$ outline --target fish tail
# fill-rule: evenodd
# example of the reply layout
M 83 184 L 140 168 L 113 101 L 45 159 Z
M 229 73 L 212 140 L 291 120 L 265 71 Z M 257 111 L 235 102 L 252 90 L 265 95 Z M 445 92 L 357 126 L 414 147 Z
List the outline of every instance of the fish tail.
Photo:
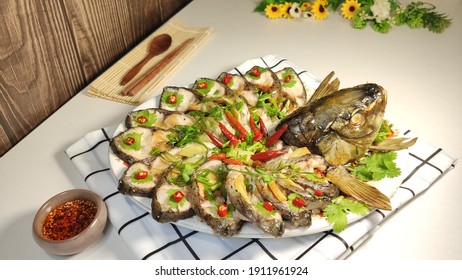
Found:
M 377 188 L 359 180 L 349 173 L 345 168 L 337 167 L 327 173 L 327 178 L 344 193 L 372 207 L 385 210 L 392 210 L 389 198 L 382 193 Z

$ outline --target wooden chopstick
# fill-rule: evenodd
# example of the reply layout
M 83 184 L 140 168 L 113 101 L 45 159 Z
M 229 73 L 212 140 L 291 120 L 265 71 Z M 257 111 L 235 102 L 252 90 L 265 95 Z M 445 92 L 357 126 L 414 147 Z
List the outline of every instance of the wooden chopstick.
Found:
M 133 96 L 140 92 L 141 89 L 148 83 L 157 75 L 161 72 L 161 70 L 165 67 L 189 45 L 195 38 L 191 38 L 187 39 L 178 46 L 170 53 L 165 57 L 153 66 L 144 74 L 130 84 L 122 91 L 122 95 L 129 96 Z

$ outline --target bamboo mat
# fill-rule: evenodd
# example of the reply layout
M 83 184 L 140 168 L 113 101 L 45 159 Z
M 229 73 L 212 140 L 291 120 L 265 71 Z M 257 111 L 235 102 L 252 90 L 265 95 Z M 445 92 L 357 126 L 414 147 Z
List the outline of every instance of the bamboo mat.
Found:
M 133 105 L 138 105 L 154 95 L 157 88 L 166 77 L 188 57 L 197 46 L 201 44 L 208 35 L 212 32 L 212 28 L 199 28 L 187 26 L 177 20 L 173 20 L 167 22 L 128 53 L 96 79 L 89 85 L 87 95 L 102 98 Z M 119 84 L 123 76 L 135 65 L 139 62 L 147 55 L 149 44 L 153 37 L 164 33 L 169 34 L 172 38 L 172 45 L 166 52 L 151 59 L 132 80 L 133 81 L 148 71 L 151 67 L 157 63 L 183 42 L 189 38 L 193 38 L 192 43 L 187 47 L 137 94 L 133 96 L 122 95 L 122 91 L 131 84 L 129 83 L 123 87 Z

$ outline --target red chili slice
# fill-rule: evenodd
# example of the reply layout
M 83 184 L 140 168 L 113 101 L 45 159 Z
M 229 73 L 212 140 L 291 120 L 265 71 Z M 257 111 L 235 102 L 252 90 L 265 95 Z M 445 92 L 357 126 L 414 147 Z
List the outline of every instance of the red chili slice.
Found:
M 127 137 L 124 142 L 126 145 L 133 145 L 135 142 L 135 138 L 133 137 Z
M 263 208 L 267 210 L 268 211 L 272 211 L 274 207 L 274 206 L 271 202 L 267 201 L 266 200 L 263 204 Z
M 228 213 L 229 209 L 227 204 L 223 204 L 218 206 L 217 212 L 220 217 L 225 217 Z
M 177 96 L 175 94 L 171 94 L 168 98 L 167 102 L 170 104 L 176 104 L 177 102 Z
M 258 67 L 257 67 L 253 68 L 253 69 L 251 74 L 256 77 L 262 76 L 261 75 L 261 73 Z
M 135 178 L 138 180 L 146 179 L 148 175 L 148 172 L 146 171 L 140 171 L 136 173 Z
M 147 122 L 148 120 L 147 118 L 143 116 L 139 116 L 136 120 L 138 123 L 143 124 Z
M 272 135 L 271 136 L 267 138 L 265 146 L 267 147 L 271 147 L 272 146 L 279 140 L 283 133 L 287 130 L 288 126 L 289 125 L 285 124 Z
M 226 85 L 227 85 L 231 82 L 232 78 L 232 77 L 231 75 L 227 73 L 227 75 L 226 73 L 223 79 L 223 83 Z
M 196 88 L 203 89 L 207 88 L 207 82 L 205 81 L 200 83 L 196 86 L 198 87 Z
M 315 172 L 323 178 L 327 177 L 326 176 L 321 170 L 317 169 L 316 170 Z
M 185 195 L 184 193 L 180 191 L 176 191 L 172 196 L 174 200 L 178 203 L 179 202 L 183 199 Z
M 314 195 L 319 197 L 322 196 L 323 196 L 323 192 L 319 189 L 316 189 L 314 193 Z
M 305 202 L 299 197 L 297 197 L 293 199 L 292 204 L 297 207 L 300 208 L 304 206 Z
M 271 150 L 269 151 L 268 151 L 256 153 L 255 154 L 251 156 L 251 159 L 256 161 L 265 162 L 274 158 L 287 152 L 280 150 Z

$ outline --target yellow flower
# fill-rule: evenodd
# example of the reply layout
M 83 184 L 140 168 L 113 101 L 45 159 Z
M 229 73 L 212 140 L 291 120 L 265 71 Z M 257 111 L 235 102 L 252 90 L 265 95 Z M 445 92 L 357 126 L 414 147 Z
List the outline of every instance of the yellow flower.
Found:
M 288 2 L 283 3 L 285 4 L 280 4 L 280 7 L 282 11 L 282 17 L 289 19 L 290 19 L 294 18 L 290 15 L 290 10 L 292 3 Z
M 270 4 L 265 7 L 265 15 L 270 19 L 277 19 L 282 17 L 284 12 L 280 5 L 272 4 Z
M 309 10 L 311 8 L 312 4 L 311 2 L 304 2 L 300 7 L 301 10 L 304 11 Z
M 355 14 L 359 9 L 361 5 L 357 0 L 346 0 L 342 5 L 341 12 L 342 10 L 342 15 L 347 19 L 352 19 Z
M 324 20 L 327 18 L 328 12 L 327 7 L 326 9 L 327 1 L 328 0 L 316 0 L 313 4 L 311 10 L 315 19 L 320 20 Z

